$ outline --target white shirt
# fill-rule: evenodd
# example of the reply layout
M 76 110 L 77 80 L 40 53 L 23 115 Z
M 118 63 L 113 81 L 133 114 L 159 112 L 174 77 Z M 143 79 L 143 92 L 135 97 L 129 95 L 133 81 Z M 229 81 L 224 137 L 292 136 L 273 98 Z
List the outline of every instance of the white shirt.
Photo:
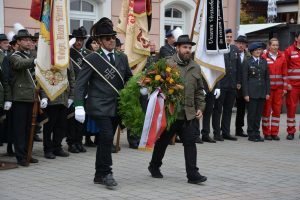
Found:
M 113 53 L 113 57 L 115 60 L 114 49 L 110 52 L 107 50 L 103 48 L 101 48 L 104 53 L 109 60 L 110 62 L 110 58 L 108 54 L 111 53 Z
M 275 55 L 270 52 L 269 51 L 269 56 L 275 61 L 277 58 L 278 53 L 276 54 Z
M 245 54 L 246 53 L 242 52 L 240 54 L 241 62 L 243 62 Z
M 255 61 L 255 62 L 259 62 L 259 57 L 254 57 L 253 55 L 253 57 Z

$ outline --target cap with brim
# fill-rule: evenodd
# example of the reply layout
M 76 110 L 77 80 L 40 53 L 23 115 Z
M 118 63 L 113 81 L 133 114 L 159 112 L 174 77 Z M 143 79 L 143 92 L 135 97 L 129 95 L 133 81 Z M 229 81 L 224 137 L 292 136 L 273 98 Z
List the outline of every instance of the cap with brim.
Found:
M 27 29 L 21 29 L 21 31 L 20 29 L 16 35 L 15 34 L 16 39 L 27 38 L 31 38 L 32 36 L 28 31 Z
M 173 32 L 172 34 L 173 30 L 169 30 L 166 34 L 165 36 L 166 38 L 171 37 L 173 36 Z
M 0 41 L 3 41 L 8 40 L 7 36 L 5 35 L 7 34 L 0 34 Z
M 188 35 L 182 35 L 178 37 L 178 39 L 174 44 L 174 46 L 185 44 L 189 44 L 193 46 L 197 44 L 196 43 L 191 41 Z
M 262 43 L 258 42 L 253 42 L 255 43 L 251 43 L 248 48 L 249 51 L 251 52 L 257 49 L 262 48 Z
M 103 23 L 96 24 L 98 25 L 94 27 L 94 33 L 93 37 L 99 37 L 108 36 L 112 36 L 117 35 L 117 32 L 113 30 L 113 27 L 108 23 L 105 22 Z
M 240 37 L 239 35 L 235 41 L 236 42 L 248 43 L 247 37 L 242 35 L 240 35 Z
M 232 33 L 232 29 L 228 28 L 230 29 L 226 29 L 225 32 L 226 34 L 231 33 Z

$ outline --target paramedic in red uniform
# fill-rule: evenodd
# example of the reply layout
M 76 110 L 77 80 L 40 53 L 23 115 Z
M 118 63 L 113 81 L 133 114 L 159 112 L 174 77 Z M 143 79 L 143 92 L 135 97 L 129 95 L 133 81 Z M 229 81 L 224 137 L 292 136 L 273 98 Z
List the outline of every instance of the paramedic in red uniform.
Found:
M 294 139 L 294 135 L 296 131 L 296 122 L 295 115 L 297 107 L 298 102 L 300 97 L 300 31 L 298 31 L 295 35 L 295 40 L 294 44 L 288 47 L 285 51 L 285 56 L 287 61 L 288 69 L 288 81 L 289 79 L 288 92 L 286 97 L 287 115 L 287 134 L 288 132 L 287 138 L 288 140 L 292 140 Z
M 280 117 L 281 109 L 283 102 L 283 97 L 287 92 L 288 87 L 287 72 L 287 63 L 283 53 L 279 49 L 279 42 L 277 38 L 272 38 L 269 42 L 269 50 L 261 56 L 267 60 L 269 73 L 271 90 L 270 93 L 270 98 L 265 102 L 264 109 L 262 117 L 262 128 L 265 140 L 280 140 L 279 135 L 278 137 L 279 129 Z M 272 117 L 270 116 L 272 112 Z

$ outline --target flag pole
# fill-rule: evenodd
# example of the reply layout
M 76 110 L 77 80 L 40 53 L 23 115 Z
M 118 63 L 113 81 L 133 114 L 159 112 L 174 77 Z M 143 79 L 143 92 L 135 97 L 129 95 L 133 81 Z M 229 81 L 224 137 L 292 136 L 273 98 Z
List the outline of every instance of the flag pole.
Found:
M 193 24 L 191 32 L 191 37 L 190 35 L 191 42 L 193 40 L 194 30 L 195 27 L 198 14 L 199 7 L 200 3 L 200 0 L 198 0 L 196 4 L 196 8 L 194 17 Z

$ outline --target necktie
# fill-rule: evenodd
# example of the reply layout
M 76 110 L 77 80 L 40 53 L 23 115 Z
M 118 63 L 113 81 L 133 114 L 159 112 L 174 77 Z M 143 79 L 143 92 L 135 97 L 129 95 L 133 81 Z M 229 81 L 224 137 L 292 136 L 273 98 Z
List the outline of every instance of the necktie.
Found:
M 114 66 L 115 66 L 115 61 L 113 55 L 113 53 L 109 53 L 108 55 L 110 59 L 110 63 Z
M 259 59 L 257 59 L 256 62 L 257 66 L 259 66 Z

